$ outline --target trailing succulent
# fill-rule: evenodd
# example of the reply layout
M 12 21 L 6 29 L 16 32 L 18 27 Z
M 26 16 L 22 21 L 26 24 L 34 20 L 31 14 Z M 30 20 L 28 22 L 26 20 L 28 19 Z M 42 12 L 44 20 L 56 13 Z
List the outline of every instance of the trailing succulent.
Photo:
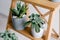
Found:
M 5 40 L 18 40 L 18 39 L 15 34 L 16 33 L 11 33 L 8 31 L 3 32 L 5 33 L 0 33 L 0 37 L 4 39 Z
M 27 5 L 23 5 L 25 4 L 21 5 L 21 2 L 18 2 L 17 5 L 17 9 L 12 8 L 11 10 L 12 12 L 13 17 L 14 16 L 18 16 L 16 17 L 22 18 L 24 14 L 25 16 L 27 9 Z
M 42 27 L 45 22 L 44 21 L 40 16 L 39 14 L 32 14 L 28 17 L 31 19 L 24 24 L 26 26 L 30 24 L 31 24 L 31 28 L 35 28 L 36 33 L 37 32 L 40 32 L 40 28 Z

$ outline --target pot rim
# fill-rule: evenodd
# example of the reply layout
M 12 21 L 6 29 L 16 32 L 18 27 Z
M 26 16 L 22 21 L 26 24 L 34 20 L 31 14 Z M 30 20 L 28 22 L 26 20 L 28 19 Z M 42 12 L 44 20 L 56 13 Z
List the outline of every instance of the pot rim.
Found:
M 21 19 L 25 17 L 27 15 L 23 15 L 23 16 L 24 17 L 20 18 L 16 16 L 12 16 L 12 18 L 17 19 Z

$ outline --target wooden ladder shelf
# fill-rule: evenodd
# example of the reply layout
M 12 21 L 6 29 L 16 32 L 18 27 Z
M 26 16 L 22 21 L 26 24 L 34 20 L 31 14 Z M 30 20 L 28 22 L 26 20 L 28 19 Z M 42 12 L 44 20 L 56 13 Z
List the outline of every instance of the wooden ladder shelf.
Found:
M 26 3 L 26 5 L 31 4 L 32 4 L 32 5 L 41 16 L 44 20 L 45 19 L 45 20 L 47 23 L 48 24 L 47 27 L 48 25 L 47 30 L 45 33 L 47 33 L 41 38 L 37 39 L 33 37 L 30 33 L 30 28 L 28 26 L 25 30 L 19 31 L 16 32 L 18 32 L 24 35 L 32 40 L 49 40 L 51 36 L 51 35 L 55 38 L 57 38 L 59 35 L 55 32 L 54 28 L 51 27 L 52 18 L 54 13 L 55 8 L 59 5 L 58 3 L 54 3 L 47 0 L 21 0 L 22 1 Z M 11 11 L 10 11 L 8 20 L 7 29 L 8 31 L 8 29 L 12 29 L 16 31 L 15 29 L 13 28 L 12 23 L 11 15 Z M 38 10 L 36 6 L 38 6 L 51 10 L 47 12 L 48 13 L 43 14 Z M 12 0 L 11 7 L 11 8 L 15 8 L 16 2 L 20 0 L 18 0 Z M 48 21 L 47 22 L 46 19 L 44 17 L 46 16 L 49 15 Z M 27 16 L 29 16 L 29 11 L 27 9 Z M 55 34 L 51 34 L 52 30 Z

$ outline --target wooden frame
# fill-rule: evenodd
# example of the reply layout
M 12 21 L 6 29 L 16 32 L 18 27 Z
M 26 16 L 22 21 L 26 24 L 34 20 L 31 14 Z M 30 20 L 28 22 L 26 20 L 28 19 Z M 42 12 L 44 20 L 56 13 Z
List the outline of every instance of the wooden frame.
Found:
M 48 22 L 46 21 L 48 25 L 48 28 L 47 28 L 46 35 L 45 35 L 45 40 L 49 40 L 51 36 L 51 32 L 53 30 L 54 33 L 55 33 L 55 35 L 53 35 L 54 38 L 56 36 L 57 38 L 58 34 L 55 32 L 55 30 L 51 27 L 52 17 L 53 17 L 54 11 L 56 7 L 60 4 L 55 3 L 48 1 L 45 0 L 43 1 L 43 0 L 39 0 L 37 1 L 37 0 L 21 0 L 26 3 L 27 6 L 29 3 L 32 4 L 34 8 L 35 8 L 38 13 L 40 13 L 41 16 L 42 16 L 42 17 L 44 19 L 45 16 L 49 15 L 49 19 L 48 19 Z M 48 9 L 47 9 L 52 10 L 43 15 L 37 8 L 36 6 L 40 6 Z M 13 21 L 11 20 L 11 10 L 9 14 L 9 18 L 8 19 L 7 31 L 9 29 L 9 23 L 11 23 Z M 15 8 L 15 4 L 16 4 L 17 0 L 12 0 L 11 8 Z M 29 11 L 27 10 L 27 16 L 29 15 Z M 40 40 L 40 39 L 34 39 L 34 40 Z M 33 39 L 33 38 L 32 39 Z

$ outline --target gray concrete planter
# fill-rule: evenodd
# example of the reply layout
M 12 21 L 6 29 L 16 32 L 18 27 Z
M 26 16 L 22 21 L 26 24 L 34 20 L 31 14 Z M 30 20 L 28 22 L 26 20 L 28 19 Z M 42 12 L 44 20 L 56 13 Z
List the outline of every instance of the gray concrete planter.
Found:
M 24 24 L 26 21 L 26 16 L 22 17 L 24 18 L 13 18 L 12 16 L 12 21 L 13 25 L 16 30 L 24 30 L 25 27 Z
M 50 0 L 53 2 L 60 2 L 60 0 Z

